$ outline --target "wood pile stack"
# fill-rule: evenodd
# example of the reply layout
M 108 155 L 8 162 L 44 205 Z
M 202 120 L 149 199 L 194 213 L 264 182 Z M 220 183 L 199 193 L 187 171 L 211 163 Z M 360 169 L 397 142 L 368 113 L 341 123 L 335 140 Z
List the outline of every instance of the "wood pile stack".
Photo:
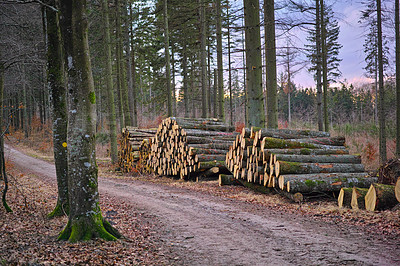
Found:
M 361 162 L 360 156 L 350 155 L 345 146 L 345 139 L 341 137 L 332 137 L 325 132 L 302 130 L 252 128 L 250 129 L 244 128 L 239 136 L 235 139 L 226 156 L 226 165 L 236 179 L 240 179 L 270 187 L 278 188 L 285 193 L 306 193 L 339 191 L 342 187 L 351 186 L 367 187 L 377 180 L 369 178 Z
M 148 143 L 148 140 L 153 137 L 156 131 L 155 129 L 140 129 L 136 127 L 127 127 L 122 129 L 122 135 L 118 155 L 118 164 L 120 168 L 123 172 L 131 172 L 135 169 L 138 170 L 138 164 L 141 161 L 142 156 L 140 150 L 142 145 L 143 146 L 142 142 L 144 141 Z M 139 165 L 144 165 L 141 162 Z
M 224 159 L 230 145 L 238 133 L 233 132 L 234 128 L 226 125 L 220 121 L 214 118 L 204 119 L 192 119 L 171 117 L 163 120 L 159 126 L 154 137 L 149 140 L 150 150 L 147 163 L 157 175 L 176 176 L 182 179 L 193 179 L 199 176 L 217 175 L 219 173 L 226 171 Z

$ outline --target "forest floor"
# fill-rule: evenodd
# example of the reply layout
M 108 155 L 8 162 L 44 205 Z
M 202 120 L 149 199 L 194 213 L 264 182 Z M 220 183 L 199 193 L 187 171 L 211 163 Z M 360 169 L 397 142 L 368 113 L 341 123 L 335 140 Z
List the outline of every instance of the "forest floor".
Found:
M 335 200 L 309 200 L 300 205 L 294 204 L 277 194 L 261 194 L 242 187 L 218 187 L 217 181 L 205 182 L 184 182 L 164 177 L 146 176 L 129 176 L 113 172 L 108 162 L 100 160 L 99 188 L 103 214 L 124 235 L 124 239 L 114 242 L 97 240 L 75 244 L 56 241 L 56 237 L 66 223 L 66 216 L 50 220 L 45 217 L 56 203 L 55 170 L 50 158 L 25 147 L 13 145 L 18 149 L 7 147 L 7 166 L 10 171 L 10 190 L 8 194 L 8 203 L 15 212 L 7 213 L 0 207 L 0 264 L 128 264 L 151 265 L 265 265 L 275 264 L 282 265 L 298 264 L 317 265 L 400 265 L 400 211 L 367 212 L 337 209 Z

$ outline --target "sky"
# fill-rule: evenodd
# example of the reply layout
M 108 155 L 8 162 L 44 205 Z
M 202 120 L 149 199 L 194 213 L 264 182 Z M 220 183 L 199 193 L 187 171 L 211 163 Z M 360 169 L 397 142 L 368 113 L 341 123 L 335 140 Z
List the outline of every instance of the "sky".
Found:
M 347 80 L 348 83 L 355 83 L 366 82 L 367 80 L 365 76 L 363 67 L 365 66 L 363 48 L 364 39 L 363 34 L 363 30 L 358 22 L 362 8 L 361 4 L 356 1 L 347 1 L 339 0 L 334 6 L 335 13 L 338 18 L 340 29 L 339 38 L 338 42 L 342 44 L 343 46 L 340 51 L 339 58 L 343 59 L 340 65 L 340 69 L 343 75 L 338 79 L 341 81 Z M 304 70 L 299 73 L 295 76 L 295 83 L 305 87 L 315 87 L 315 83 L 311 74 Z

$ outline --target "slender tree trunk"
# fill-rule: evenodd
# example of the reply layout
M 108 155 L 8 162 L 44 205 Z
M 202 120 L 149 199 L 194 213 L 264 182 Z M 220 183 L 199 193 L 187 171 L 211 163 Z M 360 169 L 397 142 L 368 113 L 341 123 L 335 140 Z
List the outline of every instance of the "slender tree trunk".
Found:
M 130 12 L 130 30 L 131 50 L 132 48 L 131 57 L 131 64 L 132 84 L 131 92 L 132 96 L 132 101 L 131 105 L 132 113 L 131 112 L 132 120 L 132 126 L 136 127 L 138 126 L 137 97 L 136 75 L 136 64 L 135 53 L 134 46 L 135 48 L 134 42 L 133 21 L 132 3 L 129 4 Z
M 224 98 L 223 68 L 222 39 L 222 35 L 221 14 L 222 14 L 221 7 L 221 0 L 216 0 L 216 26 L 217 48 L 217 60 L 218 92 L 218 118 L 224 121 L 225 121 Z
M 114 5 L 115 3 L 115 29 L 116 47 L 115 51 L 116 63 L 116 80 L 117 88 L 119 116 L 119 124 L 121 131 L 125 124 L 123 97 L 122 81 L 121 64 L 121 57 L 122 53 L 119 51 L 122 51 L 121 42 L 121 33 L 120 10 L 120 4 L 119 0 L 115 0 Z
M 108 0 L 102 0 L 102 11 L 103 19 L 102 23 L 104 27 L 104 53 L 106 57 L 105 73 L 106 75 L 105 77 L 107 101 L 108 111 L 107 109 L 109 127 L 110 133 L 110 151 L 111 160 L 113 164 L 117 162 L 118 151 L 117 142 L 117 136 L 116 115 L 114 99 L 114 93 L 112 75 L 112 60 L 111 49 L 110 30 L 109 13 L 108 4 Z
M 120 40 L 119 38 L 120 46 L 119 54 L 120 61 L 119 68 L 120 66 L 121 80 L 122 100 L 124 116 L 124 126 L 131 126 L 132 124 L 129 105 L 129 93 L 127 83 L 127 64 L 126 59 L 123 52 L 124 46 L 128 46 L 129 41 L 127 40 L 128 34 L 126 34 L 122 31 L 120 34 Z M 122 12 L 118 11 L 119 16 L 127 16 L 126 0 L 122 0 L 122 5 L 123 7 Z M 121 32 L 122 29 L 120 20 L 118 24 L 118 28 Z M 120 6 L 118 6 L 118 10 L 120 10 Z M 127 31 L 126 27 L 123 28 Z
M 320 0 L 320 5 L 321 13 L 320 11 L 321 21 L 321 35 L 322 57 L 322 63 L 323 85 L 323 108 L 324 124 L 324 128 L 325 132 L 329 132 L 329 123 L 327 95 L 328 93 L 328 82 L 327 71 L 328 73 L 327 64 L 327 38 L 326 34 L 327 28 L 326 30 L 325 12 L 324 1 Z
M 168 9 L 167 0 L 164 0 L 164 37 L 165 53 L 166 67 L 166 71 L 167 101 L 167 117 L 171 117 L 173 113 L 172 110 L 173 109 L 172 104 L 171 82 L 170 58 L 169 45 L 169 39 L 168 18 Z
M 22 65 L 22 72 L 23 76 L 22 81 L 23 89 L 22 87 L 23 111 L 23 125 L 25 139 L 29 137 L 29 131 L 27 106 L 28 108 L 27 99 L 26 78 L 25 69 L 25 65 Z
M 202 118 L 206 118 L 207 116 L 208 103 L 207 98 L 207 79 L 206 48 L 206 40 L 207 36 L 206 31 L 205 6 L 206 4 L 204 0 L 199 0 L 200 6 L 200 16 L 201 32 L 200 36 L 201 42 L 200 46 L 201 45 L 200 49 L 201 49 L 201 80 L 202 102 Z
M 230 102 L 229 100 L 230 110 L 230 125 L 233 126 L 233 121 L 234 123 L 233 116 L 233 109 L 232 96 L 233 98 L 232 91 L 232 79 L 231 60 L 231 47 L 230 28 L 230 20 L 229 5 L 227 8 L 227 20 L 228 26 L 227 24 L 228 32 L 228 37 L 227 35 L 228 41 L 228 64 L 229 90 L 229 94 Z
M 68 181 L 70 209 L 68 223 L 59 236 L 59 240 L 68 240 L 72 242 L 87 240 L 98 237 L 108 240 L 114 240 L 121 235 L 107 222 L 103 219 L 99 204 L 98 182 L 95 146 L 96 102 L 90 59 L 87 30 L 88 26 L 85 0 L 61 0 L 61 6 L 62 32 L 68 67 L 68 144 Z
M 182 68 L 183 80 L 184 108 L 184 117 L 188 118 L 189 116 L 189 98 L 190 98 L 188 93 L 188 73 L 187 54 L 187 49 L 185 44 L 183 49 Z
M 396 100 L 397 98 L 396 105 L 396 157 L 399 158 L 400 156 L 400 31 L 399 4 L 399 0 L 395 0 L 395 26 L 396 48 Z
M 172 78 L 172 87 L 171 87 L 173 107 L 173 116 L 176 116 L 177 114 L 177 105 L 176 92 L 176 88 L 175 71 L 176 73 L 175 66 L 175 58 L 173 46 L 171 48 L 171 58 L 172 72 L 171 70 Z
M 244 98 L 243 103 L 242 103 L 244 107 L 244 111 L 245 125 L 248 125 L 248 103 L 247 84 L 247 78 L 246 74 L 247 70 L 246 65 L 246 57 L 245 40 L 244 33 L 245 35 L 244 17 L 242 20 L 242 28 L 243 30 L 241 31 L 242 47 L 242 54 L 243 74 L 243 84 Z
M 322 63 L 321 56 L 321 22 L 320 15 L 321 11 L 320 6 L 320 0 L 316 0 L 316 54 L 317 58 L 316 71 L 316 78 L 317 100 L 317 113 L 318 129 L 319 131 L 323 131 L 323 119 L 322 98 L 322 91 L 321 82 L 322 84 L 321 75 L 321 67 Z
M 266 82 L 267 112 L 267 128 L 278 128 L 278 111 L 277 98 L 276 65 L 276 56 L 275 33 L 275 27 L 274 4 L 274 0 L 264 0 L 265 34 L 265 51 L 266 73 Z
M 261 48 L 260 26 L 259 7 L 259 0 L 244 0 L 245 35 L 246 49 L 247 80 L 248 96 L 248 126 L 265 127 L 265 119 L 263 98 L 262 79 L 262 71 Z
M 3 127 L 3 118 L 4 112 L 3 113 L 3 108 L 4 107 L 0 108 L 0 179 L 2 179 L 4 183 L 4 187 L 2 193 L 2 203 L 4 207 L 7 212 L 12 212 L 11 208 L 8 206 L 6 198 L 8 187 L 8 179 L 6 173 L 5 165 L 4 146 L 4 138 L 5 130 Z M 3 106 L 4 98 L 4 65 L 0 63 L 0 102 L 1 106 Z M 1 50 L 0 52 L 0 59 L 1 57 Z
M 53 110 L 52 109 L 53 131 L 53 140 L 54 156 L 56 171 L 58 191 L 58 196 L 57 203 L 53 211 L 47 216 L 51 217 L 62 216 L 68 213 L 69 209 L 68 188 L 68 173 L 67 150 L 67 124 L 68 120 L 67 103 L 67 90 L 65 76 L 64 63 L 59 18 L 59 14 L 51 9 L 47 8 L 46 11 L 47 46 L 47 57 L 48 73 L 47 80 L 50 88 Z M 51 0 L 49 4 L 58 7 L 55 0 Z
M 377 15 L 378 37 L 378 54 L 379 88 L 379 105 L 378 109 L 379 123 L 379 151 L 380 165 L 387 161 L 386 142 L 385 114 L 384 101 L 384 91 L 383 60 L 382 33 L 381 4 L 381 0 L 377 0 Z
M 213 98 L 213 109 L 214 117 L 218 117 L 218 113 L 217 115 L 218 109 L 217 110 L 218 104 L 217 98 L 218 94 L 218 78 L 217 69 L 214 69 L 214 84 L 213 89 L 214 87 L 213 93 L 214 91 Z
M 208 68 L 207 72 L 208 88 L 208 112 L 210 117 L 216 117 L 212 112 L 213 102 L 212 87 L 211 82 L 212 78 L 211 67 L 211 49 L 212 45 L 210 39 L 209 41 L 208 48 L 207 50 L 208 56 L 207 68 Z M 208 36 L 210 37 L 209 34 Z

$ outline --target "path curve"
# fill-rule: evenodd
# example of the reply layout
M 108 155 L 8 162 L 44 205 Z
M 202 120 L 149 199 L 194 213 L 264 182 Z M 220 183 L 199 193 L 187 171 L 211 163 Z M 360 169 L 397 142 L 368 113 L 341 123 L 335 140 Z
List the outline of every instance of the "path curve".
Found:
M 141 212 L 158 224 L 159 233 L 165 245 L 174 245 L 179 254 L 178 264 L 193 265 L 337 265 L 400 265 L 400 241 L 385 240 L 372 237 L 352 226 L 345 227 L 294 214 L 281 213 L 267 208 L 233 199 L 224 199 L 181 188 L 139 181 L 99 178 L 99 191 L 131 203 L 135 207 L 135 211 Z M 55 184 L 55 168 L 53 164 L 26 155 L 6 145 L 6 157 L 17 167 L 28 174 L 33 174 Z

